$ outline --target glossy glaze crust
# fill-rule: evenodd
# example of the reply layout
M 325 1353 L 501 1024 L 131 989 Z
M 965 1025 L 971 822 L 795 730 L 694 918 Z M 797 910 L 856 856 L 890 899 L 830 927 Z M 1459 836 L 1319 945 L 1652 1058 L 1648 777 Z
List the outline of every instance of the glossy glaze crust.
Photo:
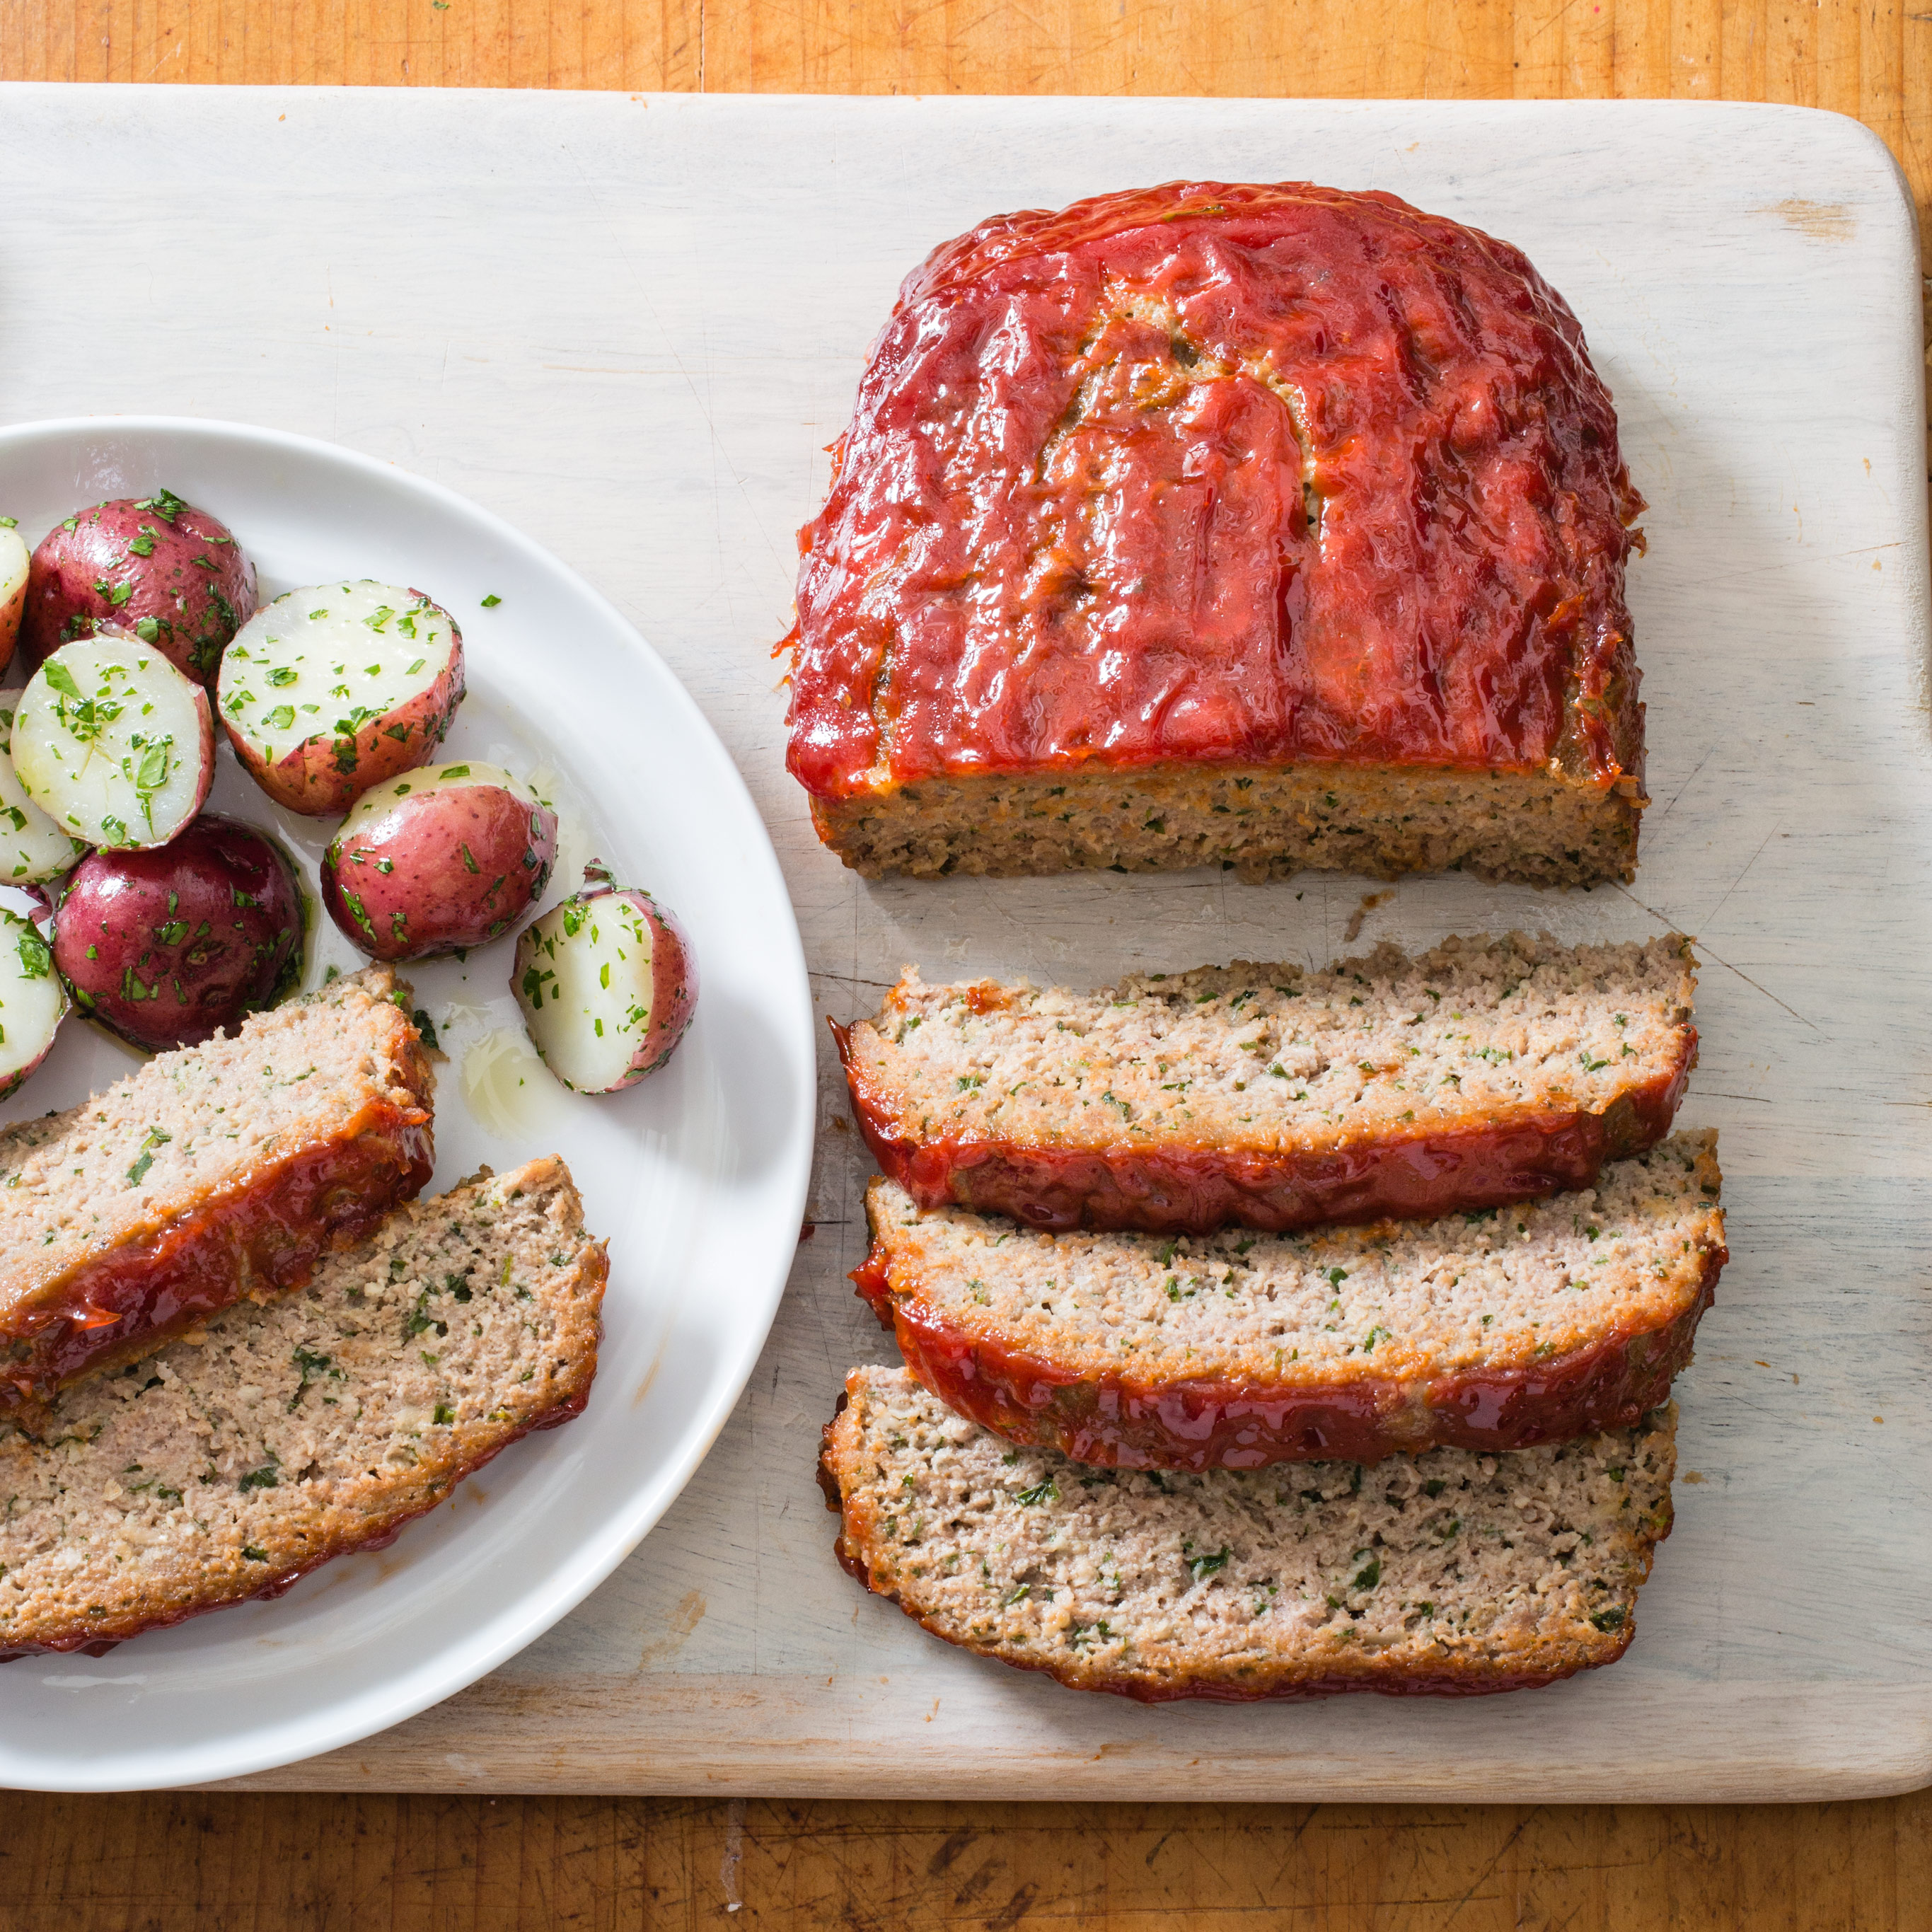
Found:
M 392 1509 L 368 1516 L 351 1529 L 340 1531 L 302 1561 L 279 1570 L 272 1582 L 255 1589 L 211 1594 L 207 1599 L 160 1611 L 142 1612 L 68 1638 L 0 1650 L 0 1664 L 37 1654 L 78 1654 L 99 1658 L 134 1637 L 176 1625 L 208 1612 L 280 1597 L 316 1568 L 342 1555 L 380 1550 L 393 1544 L 410 1523 L 441 1504 L 459 1484 L 526 1434 L 560 1426 L 580 1414 L 586 1406 L 597 1366 L 595 1347 L 578 1364 L 576 1384 L 564 1400 L 526 1423 L 505 1429 L 498 1438 L 477 1453 L 419 1469 L 421 1481 L 412 1493 Z M 608 1276 L 608 1262 L 600 1246 L 586 1264 L 596 1275 L 599 1296 Z
M 1016 1669 L 1045 1673 L 1067 1688 L 1121 1695 L 1144 1704 L 1192 1700 L 1235 1703 L 1306 1700 L 1364 1690 L 1394 1696 L 1470 1696 L 1539 1688 L 1619 1660 L 1634 1638 L 1634 1624 L 1630 1621 L 1589 1654 L 1579 1654 L 1546 1668 L 1510 1670 L 1474 1664 L 1451 1670 L 1378 1669 L 1366 1659 L 1359 1671 L 1286 1670 L 1270 1678 L 1258 1673 L 1244 1679 L 1154 1680 L 1138 1676 L 1101 1678 L 1078 1674 L 1045 1660 L 1021 1658 L 964 1640 L 958 1632 L 904 1601 L 897 1592 L 877 1583 L 852 1537 L 839 1476 L 838 1422 L 850 1400 L 842 1391 L 832 1421 L 823 1429 L 818 1476 L 828 1508 L 842 1518 L 834 1552 L 842 1569 L 868 1591 L 896 1604 L 929 1633 L 960 1648 Z
M 1605 1113 L 1540 1111 L 1415 1138 L 1368 1138 L 1345 1144 L 1282 1149 L 1170 1144 L 1079 1148 L 1004 1140 L 924 1140 L 904 1132 L 890 1096 L 875 1088 L 850 1045 L 850 1030 L 832 1022 L 860 1130 L 882 1169 L 925 1208 L 953 1204 L 1005 1214 L 1040 1229 L 1207 1233 L 1233 1223 L 1269 1232 L 1394 1217 L 1426 1220 L 1447 1212 L 1506 1205 L 1592 1184 L 1604 1163 L 1654 1147 L 1669 1132 L 1696 1058 L 1696 1033 L 1686 1026 L 1679 1057 L 1666 1073 L 1626 1090 Z
M 0 1410 L 31 1429 L 39 1405 L 62 1386 L 148 1354 L 201 1318 L 241 1300 L 268 1300 L 304 1285 L 322 1254 L 351 1246 L 370 1234 L 396 1205 L 415 1198 L 430 1180 L 434 1163 L 430 1069 L 414 1028 L 404 1024 L 406 1042 L 397 1056 L 402 1085 L 369 1101 L 334 1139 L 284 1161 L 266 1163 L 236 1186 L 154 1227 L 143 1239 L 117 1244 L 38 1290 L 18 1312 L 22 1329 L 11 1338 L 0 1366 Z
M 1674 1378 L 1690 1360 L 1696 1327 L 1711 1304 L 1728 1252 L 1720 1248 L 1705 1256 L 1694 1301 L 1661 1327 L 1618 1327 L 1593 1346 L 1532 1366 L 1406 1380 L 1377 1377 L 1276 1385 L 1219 1377 L 1152 1381 L 1112 1374 L 1096 1376 L 958 1327 L 911 1292 L 893 1293 L 879 1245 L 853 1279 L 921 1383 L 958 1413 L 1017 1443 L 1054 1448 L 1085 1464 L 1140 1468 L 1243 1469 L 1296 1460 L 1373 1462 L 1391 1454 L 1444 1446 L 1481 1452 L 1508 1451 L 1631 1426 L 1667 1400 Z
M 802 532 L 788 765 L 818 801 L 884 794 L 933 778 L 1174 765 L 1318 763 L 1558 774 L 1589 791 L 1640 792 L 1642 724 L 1622 578 L 1640 505 L 1618 455 L 1615 415 L 1574 315 L 1515 248 L 1392 198 L 1309 186 L 1181 183 L 998 219 L 941 248 L 908 281 L 866 369 L 824 510 Z

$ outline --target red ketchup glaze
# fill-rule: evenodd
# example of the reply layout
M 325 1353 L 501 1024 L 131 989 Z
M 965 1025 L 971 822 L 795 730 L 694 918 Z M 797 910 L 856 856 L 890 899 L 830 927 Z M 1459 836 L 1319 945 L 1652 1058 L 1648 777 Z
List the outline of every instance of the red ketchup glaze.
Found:
M 1100 1690 L 1147 1704 L 1186 1700 L 1236 1703 L 1304 1700 L 1364 1691 L 1390 1696 L 1467 1696 L 1541 1688 L 1590 1669 L 1618 1661 L 1634 1637 L 1634 1624 L 1628 1619 L 1613 1649 L 1604 1656 L 1543 1670 L 1488 1671 L 1478 1664 L 1458 1670 L 1408 1670 L 1399 1676 L 1374 1676 L 1366 1666 L 1358 1672 L 1324 1672 L 1254 1687 L 1224 1681 L 1177 1685 L 1132 1682 L 1096 1682 L 1042 1661 L 977 1652 L 1012 1668 L 1044 1673 L 1071 1688 Z M 894 1592 L 877 1586 L 864 1560 L 848 1546 L 842 1532 L 835 1542 L 835 1554 L 842 1569 L 866 1588 L 894 1603 L 932 1634 L 957 1646 L 957 1637 L 906 1604 Z M 829 1509 L 843 1516 L 843 1498 L 830 1465 L 831 1425 L 826 1426 L 818 1477 Z
M 1174 1144 L 1078 1149 L 1004 1142 L 920 1141 L 899 1133 L 892 1110 L 865 1088 L 863 1071 L 848 1052 L 848 1031 L 834 1024 L 859 1126 L 880 1167 L 926 1209 L 956 1204 L 1006 1214 L 1040 1229 L 1208 1233 L 1233 1223 L 1276 1233 L 1316 1225 L 1371 1222 L 1386 1216 L 1424 1220 L 1451 1212 L 1510 1204 L 1593 1184 L 1604 1161 L 1644 1150 L 1668 1132 L 1696 1058 L 1696 1034 L 1688 1029 L 1682 1058 L 1669 1075 L 1628 1090 L 1609 1113 L 1547 1113 L 1471 1131 L 1403 1140 L 1366 1140 L 1345 1148 L 1264 1150 Z
M 275 1296 L 304 1283 L 321 1255 L 364 1238 L 399 1202 L 414 1198 L 428 1182 L 433 1168 L 430 1131 L 422 1111 L 383 1103 L 368 1108 L 347 1136 L 278 1166 L 240 1193 L 207 1202 L 137 1246 L 118 1246 L 78 1268 L 26 1312 L 34 1326 L 22 1336 L 26 1354 L 0 1365 L 0 1412 L 26 1408 L 82 1374 L 138 1357 L 200 1319 L 250 1295 Z
M 1439 1445 L 1486 1453 L 1518 1449 L 1633 1425 L 1667 1399 L 1673 1378 L 1690 1360 L 1696 1326 L 1710 1306 L 1725 1255 L 1710 1257 L 1694 1303 L 1669 1324 L 1652 1330 L 1620 1329 L 1594 1347 L 1518 1370 L 1496 1370 L 1404 1382 L 1387 1378 L 1268 1384 L 1212 1378 L 1154 1383 L 1115 1375 L 1092 1380 L 986 1336 L 958 1328 L 926 1309 L 892 1297 L 873 1263 L 854 1275 L 860 1293 L 893 1331 L 907 1365 L 924 1386 L 957 1412 L 1016 1442 L 1054 1448 L 1090 1466 L 1183 1469 L 1252 1468 L 1286 1460 L 1370 1462 Z
M 938 249 L 907 281 L 866 370 L 824 508 L 802 532 L 788 767 L 820 799 L 934 777 L 1206 761 L 1270 765 L 1306 760 L 1490 770 L 1563 767 L 1606 788 L 1623 774 L 1616 715 L 1636 680 L 1622 580 L 1641 504 L 1619 457 L 1615 414 L 1570 309 L 1514 248 L 1390 196 L 1317 187 L 1179 183 L 995 219 Z

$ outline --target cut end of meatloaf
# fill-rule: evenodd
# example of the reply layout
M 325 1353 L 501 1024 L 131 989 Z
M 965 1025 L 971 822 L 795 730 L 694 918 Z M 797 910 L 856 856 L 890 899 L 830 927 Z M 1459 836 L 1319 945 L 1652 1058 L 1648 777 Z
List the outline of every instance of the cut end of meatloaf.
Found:
M 850 1373 L 841 1411 L 825 1432 L 821 1476 L 842 1522 L 838 1552 L 847 1569 L 946 1641 L 1008 1664 L 1045 1671 L 1066 1685 L 1155 1700 L 1194 1696 L 1234 1700 L 1368 1690 L 1464 1695 L 1540 1685 L 1618 1659 L 1633 1638 L 1637 1591 L 1670 1524 L 1676 1411 L 1663 1409 L 1638 1427 L 1500 1456 L 1444 1448 L 1376 1463 L 1328 1462 L 1196 1475 L 1090 1469 L 1048 1450 L 1021 1450 L 954 1414 L 903 1371 L 864 1367 Z
M 1086 1463 L 1198 1470 L 1342 1456 L 1363 1461 L 1444 1444 L 1476 1450 L 1512 1449 L 1631 1425 L 1666 1399 L 1726 1258 L 1714 1132 L 1681 1133 L 1642 1156 L 1606 1167 L 1595 1187 L 1512 1208 L 1297 1234 L 1044 1234 L 956 1208 L 923 1211 L 894 1183 L 875 1180 L 867 1196 L 874 1246 L 859 1280 L 922 1382 L 959 1412 L 1017 1442 L 1054 1447 Z
M 0 1408 L 38 1400 L 82 1374 L 136 1357 L 198 1318 L 238 1298 L 264 1298 L 298 1286 L 322 1252 L 360 1238 L 398 1202 L 415 1196 L 430 1175 L 433 1075 L 410 1012 L 409 988 L 380 964 L 336 980 L 316 992 L 250 1017 L 232 1034 L 160 1055 L 82 1106 L 0 1134 Z
M 1696 1057 L 1694 956 L 1683 936 L 1573 948 L 1515 934 L 1451 940 L 1412 959 L 1390 945 L 1322 970 L 1244 962 L 1172 975 L 1138 975 L 1090 993 L 985 982 L 928 987 L 910 968 L 874 1018 L 850 1028 L 841 1042 L 856 1113 L 880 1163 L 925 1206 L 951 1201 L 1046 1226 L 1205 1230 L 1228 1221 L 1271 1228 L 1498 1204 L 1591 1181 L 1603 1161 L 1651 1146 L 1667 1131 Z
M 234 1306 L 146 1360 L 71 1388 L 54 1403 L 39 1441 L 0 1424 L 0 1654 L 94 1648 L 226 1605 L 277 1594 L 332 1556 L 381 1546 L 513 1440 L 578 1413 L 594 1376 L 606 1264 L 603 1245 L 584 1232 L 580 1198 L 562 1162 L 548 1158 L 396 1212 L 368 1242 L 324 1260 L 305 1288 L 269 1306 Z
M 1214 866 L 1252 884 L 1288 878 L 1304 871 L 1336 871 L 1382 878 L 1460 869 L 1490 881 L 1574 887 L 1634 878 L 1643 794 L 1634 777 L 1606 784 L 1553 770 L 1476 772 L 1306 764 L 1286 767 L 1199 766 L 1123 770 L 1089 766 L 1022 776 L 951 775 L 902 783 L 887 780 L 842 797 L 813 800 L 813 820 L 822 842 L 864 877 L 1025 876 L 1097 868 L 1138 872 Z

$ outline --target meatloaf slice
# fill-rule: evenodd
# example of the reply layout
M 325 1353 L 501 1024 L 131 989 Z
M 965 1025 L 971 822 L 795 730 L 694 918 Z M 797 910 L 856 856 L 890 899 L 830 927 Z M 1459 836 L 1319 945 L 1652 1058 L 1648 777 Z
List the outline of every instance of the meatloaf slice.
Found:
M 1515 1449 L 1634 1424 L 1666 1399 L 1726 1258 L 1714 1133 L 1682 1133 L 1640 1157 L 1606 1167 L 1594 1188 L 1514 1208 L 1295 1234 L 1042 1234 L 956 1208 L 923 1212 L 892 1182 L 875 1180 L 867 1197 L 874 1244 L 857 1280 L 921 1382 L 960 1412 L 1018 1442 L 1052 1446 L 1087 1464 L 1197 1470 L 1335 1456 L 1366 1461 L 1444 1444 L 1484 1452 Z
M 398 1202 L 417 1195 L 432 1172 L 432 1072 L 409 1011 L 408 989 L 379 964 L 246 1021 L 235 1034 L 160 1055 L 82 1106 L 14 1127 L 0 1136 L 0 1412 L 22 1413 L 84 1373 L 134 1359 L 195 1321 L 237 1299 L 262 1300 L 301 1285 L 321 1254 L 361 1238 Z
M 1088 1468 L 1047 1449 L 1021 1450 L 953 1413 L 903 1371 L 861 1367 L 850 1374 L 838 1414 L 825 1430 L 820 1479 L 842 1520 L 837 1553 L 849 1572 L 949 1642 L 1082 1689 L 1118 1692 L 1147 1702 L 1191 1697 L 1238 1701 L 1369 1689 L 1389 1694 L 1470 1694 L 1539 1686 L 1619 1658 L 1634 1636 L 1636 1593 L 1671 1523 L 1676 1412 L 1666 1408 L 1634 1428 L 1498 1456 L 1443 1448 L 1373 1465 L 1340 1462 L 1190 1475 Z
M 1624 579 L 1642 504 L 1619 455 L 1616 412 L 1571 310 L 1514 247 L 1390 196 L 1300 184 L 1177 182 L 994 219 L 939 248 L 908 280 L 869 357 L 823 511 L 802 532 L 788 758 L 824 842 L 863 874 L 1048 873 L 1082 866 L 1142 870 L 1216 864 L 1261 878 L 1310 867 L 1389 874 L 1450 867 L 1544 885 L 1630 877 L 1643 804 L 1643 718 Z
M 595 1372 L 606 1263 L 603 1245 L 586 1234 L 578 1191 L 562 1162 L 549 1157 L 400 1210 L 357 1247 L 323 1258 L 304 1288 L 268 1306 L 232 1306 L 144 1361 L 90 1380 L 56 1398 L 40 1441 L 0 1424 L 0 1654 L 101 1648 L 208 1610 L 279 1593 L 332 1556 L 381 1546 L 518 1436 L 566 1421 L 582 1409 Z
M 1042 1226 L 1205 1232 L 1231 1222 L 1268 1230 L 1500 1205 L 1592 1182 L 1603 1162 L 1652 1146 L 1667 1131 L 1696 1058 L 1694 956 L 1682 936 L 1574 948 L 1516 934 L 1451 940 L 1412 960 L 1391 946 L 1319 971 L 1244 962 L 1174 975 L 1138 975 L 1091 993 L 985 982 L 927 987 L 910 968 L 877 1016 L 838 1036 L 858 1122 L 881 1166 L 924 1207 L 954 1202 Z

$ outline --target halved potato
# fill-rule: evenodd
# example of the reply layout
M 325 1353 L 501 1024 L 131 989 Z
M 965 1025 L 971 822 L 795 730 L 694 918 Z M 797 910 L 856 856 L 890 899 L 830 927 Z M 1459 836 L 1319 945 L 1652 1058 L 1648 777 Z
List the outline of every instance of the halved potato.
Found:
M 71 837 L 28 798 L 13 766 L 10 741 L 14 717 L 13 710 L 0 707 L 0 883 L 22 885 L 59 876 L 70 870 L 88 849 L 85 842 Z
M 16 526 L 16 519 L 0 519 L 0 669 L 4 669 L 14 655 L 20 631 L 31 568 L 31 556 Z
M 677 917 L 642 889 L 616 888 L 607 869 L 592 860 L 581 890 L 526 927 L 517 941 L 512 982 L 530 1039 L 550 1071 L 574 1090 L 590 1094 L 613 1092 L 633 1085 L 667 1063 L 690 1024 L 698 994 L 696 971 L 688 940 Z
M 307 816 L 338 815 L 368 788 L 427 763 L 435 754 L 465 693 L 461 634 L 451 616 L 420 592 L 366 580 L 320 585 L 289 592 L 260 611 L 238 634 L 222 658 L 216 708 L 242 765 L 276 802 Z
M 41 664 L 20 696 L 10 741 L 14 768 L 28 799 L 74 837 L 104 847 L 146 848 L 165 844 L 195 817 L 208 795 L 213 775 L 214 736 L 207 694 L 158 650 L 135 638 L 99 632 L 60 647 Z
M 422 770 L 373 788 L 357 801 L 329 848 L 321 869 L 323 902 L 339 928 L 362 950 L 380 959 L 401 962 L 480 946 L 500 936 L 542 897 L 555 859 L 557 817 L 528 784 L 503 769 L 476 760 Z
M 11 1097 L 46 1058 L 68 1007 L 65 990 L 54 968 L 50 944 L 32 921 L 10 910 L 0 910 L 0 1102 Z

